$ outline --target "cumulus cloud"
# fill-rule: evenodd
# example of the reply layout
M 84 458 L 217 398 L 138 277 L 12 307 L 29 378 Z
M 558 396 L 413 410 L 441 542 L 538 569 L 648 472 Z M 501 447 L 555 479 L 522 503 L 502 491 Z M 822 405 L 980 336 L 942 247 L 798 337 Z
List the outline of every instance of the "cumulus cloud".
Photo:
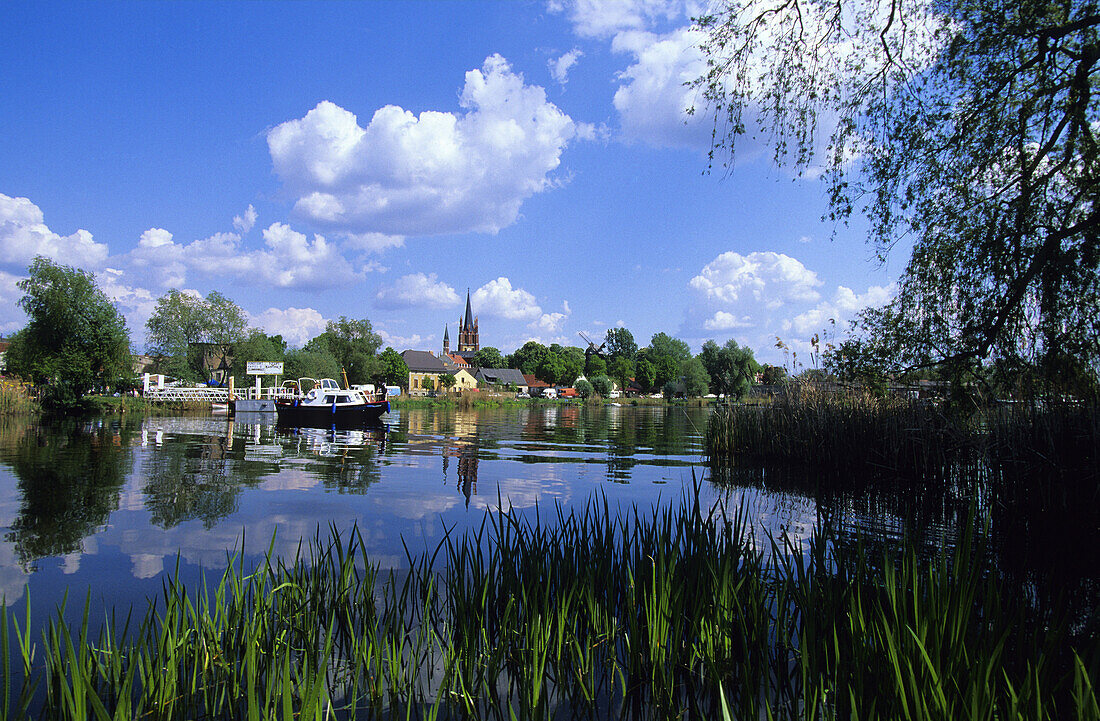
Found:
M 892 298 L 896 290 L 896 286 L 892 284 L 885 286 L 873 286 L 860 295 L 846 286 L 838 286 L 832 298 L 805 312 L 799 314 L 791 319 L 789 327 L 798 336 L 808 336 L 822 330 L 833 321 L 840 327 L 844 327 L 861 309 L 884 305 Z
M 93 269 L 100 266 L 108 257 L 108 245 L 95 242 L 91 233 L 81 228 L 71 235 L 63 236 L 54 232 L 45 224 L 43 211 L 27 198 L 0 194 L 0 262 L 25 266 L 29 264 L 37 254 L 61 263 L 85 269 Z
M 548 8 L 553 12 L 565 13 L 568 17 L 578 35 L 589 38 L 606 39 L 624 31 L 643 30 L 667 22 L 687 21 L 690 17 L 701 14 L 706 4 L 692 0 L 552 0 Z
M 548 65 L 551 76 L 558 84 L 565 85 L 568 81 L 568 74 L 570 70 L 584 54 L 578 49 L 574 49 L 558 58 L 549 60 Z
M 26 322 L 26 316 L 17 304 L 23 294 L 16 284 L 24 278 L 0 270 L 0 333 L 10 334 L 21 328 Z
M 769 251 L 752 253 L 745 255 L 730 251 L 720 255 L 702 269 L 701 273 L 690 280 L 689 286 L 710 301 L 730 305 L 748 301 L 760 303 L 769 308 L 775 308 L 792 301 L 814 302 L 820 298 L 817 288 L 823 284 L 815 272 L 808 269 L 799 261 L 787 255 Z
M 567 301 L 564 301 L 562 312 L 543 313 L 536 321 L 527 327 L 541 330 L 548 333 L 552 333 L 560 331 L 564 322 L 571 314 L 571 310 Z
M 98 285 L 124 317 L 131 335 L 136 338 L 142 337 L 146 322 L 155 310 L 156 300 L 152 292 L 143 287 L 135 286 L 125 282 L 125 272 L 116 268 L 107 268 L 101 273 L 97 274 L 96 279 Z
M 613 51 L 631 54 L 633 63 L 619 75 L 620 84 L 614 95 L 613 103 L 620 116 L 622 133 L 626 139 L 641 141 L 657 147 L 684 147 L 705 150 L 710 149 L 712 125 L 706 113 L 692 115 L 687 112 L 699 102 L 697 91 L 686 85 L 706 72 L 705 60 L 698 46 L 703 36 L 697 31 L 685 27 L 663 35 L 639 31 L 624 32 L 617 35 L 612 43 Z
M 776 252 L 755 252 L 744 255 L 731 251 L 718 256 L 689 281 L 689 288 L 698 296 L 687 312 L 681 335 L 699 341 L 713 337 L 720 341 L 732 337 L 758 351 L 760 361 L 785 362 L 774 349 L 775 337 L 782 337 L 790 350 L 797 350 L 800 357 L 812 351 L 807 339 L 814 334 L 830 328 L 830 318 L 840 329 L 864 307 L 882 305 L 894 294 L 895 285 L 871 286 L 862 294 L 840 285 L 826 298 L 822 292 L 824 284 L 814 271 L 795 258 Z
M 325 330 L 326 320 L 316 309 L 291 307 L 284 309 L 272 307 L 256 315 L 249 314 L 250 323 L 254 326 L 261 328 L 269 335 L 280 335 L 292 347 L 300 347 Z
M 381 287 L 376 294 L 376 307 L 388 309 L 419 307 L 444 309 L 460 304 L 460 298 L 452 287 L 439 280 L 435 274 L 415 273 L 403 276 L 391 285 Z
M 500 277 L 479 288 L 472 294 L 471 302 L 480 315 L 496 316 L 510 320 L 531 320 L 540 316 L 542 311 L 532 294 L 520 288 L 513 289 L 509 279 L 505 277 Z
M 243 214 L 234 217 L 232 222 L 235 229 L 243 235 L 248 233 L 254 226 L 258 216 L 256 210 L 250 203 Z
M 374 253 L 380 253 L 388 249 L 402 247 L 405 240 L 404 236 L 379 233 L 348 233 L 344 236 L 346 240 L 344 246 L 349 249 Z
M 322 102 L 300 119 L 283 122 L 267 134 L 274 170 L 289 190 L 298 196 L 294 210 L 315 223 L 347 233 L 379 233 L 404 236 L 476 231 L 494 233 L 516 221 L 523 200 L 555 185 L 551 173 L 558 168 L 563 150 L 579 133 L 576 123 L 548 100 L 542 87 L 527 85 L 502 56 L 492 54 L 479 69 L 467 72 L 458 113 L 427 111 L 418 116 L 392 104 L 378 109 L 364 129 L 353 113 L 330 102 Z
M 434 344 L 434 336 L 428 336 L 427 338 L 415 333 L 409 336 L 403 336 L 391 333 L 382 328 L 376 327 L 374 329 L 382 339 L 384 346 L 392 347 L 399 352 L 409 349 L 423 349 L 430 344 Z M 433 347 L 431 349 L 434 353 L 437 349 Z
M 147 281 L 164 288 L 179 287 L 186 283 L 189 272 L 196 272 L 217 278 L 231 278 L 241 283 L 270 287 L 304 289 L 321 289 L 350 284 L 362 279 L 365 273 L 376 268 L 373 264 L 355 265 L 344 258 L 338 247 L 316 233 L 312 239 L 283 223 L 274 223 L 262 232 L 265 248 L 252 250 L 243 247 L 241 235 L 229 232 L 221 232 L 185 245 L 175 242 L 171 233 L 156 227 L 143 233 L 137 246 L 128 254 L 127 259 L 135 269 L 143 273 Z

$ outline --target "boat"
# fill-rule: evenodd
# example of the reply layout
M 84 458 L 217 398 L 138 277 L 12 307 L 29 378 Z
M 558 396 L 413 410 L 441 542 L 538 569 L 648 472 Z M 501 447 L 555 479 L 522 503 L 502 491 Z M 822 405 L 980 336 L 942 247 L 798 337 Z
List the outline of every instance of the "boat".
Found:
M 319 379 L 302 378 L 290 386 L 293 389 L 276 399 L 275 406 L 278 425 L 288 426 L 322 428 L 341 427 L 355 427 L 378 423 L 383 415 L 389 412 L 390 406 L 384 395 L 380 396 L 369 390 L 357 387 L 341 388 L 335 380 L 330 378 Z

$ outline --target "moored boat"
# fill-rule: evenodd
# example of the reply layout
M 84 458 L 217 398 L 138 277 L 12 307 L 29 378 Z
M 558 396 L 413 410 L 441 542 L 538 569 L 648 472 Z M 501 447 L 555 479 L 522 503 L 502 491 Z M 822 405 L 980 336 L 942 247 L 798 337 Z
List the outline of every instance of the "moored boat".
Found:
M 378 423 L 382 415 L 389 412 L 390 406 L 385 397 L 360 388 L 341 388 L 334 379 L 327 378 L 319 380 L 303 378 L 297 382 L 297 392 L 287 395 L 276 400 L 275 407 L 278 425 L 325 428 L 332 427 L 354 427 Z

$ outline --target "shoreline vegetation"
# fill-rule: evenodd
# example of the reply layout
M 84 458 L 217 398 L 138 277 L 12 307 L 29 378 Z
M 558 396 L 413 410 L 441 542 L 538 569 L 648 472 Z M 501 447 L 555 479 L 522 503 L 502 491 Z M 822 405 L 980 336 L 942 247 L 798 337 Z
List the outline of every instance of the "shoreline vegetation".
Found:
M 950 552 L 930 558 L 908 545 L 880 553 L 851 538 L 842 543 L 824 526 L 803 546 L 760 545 L 742 508 L 701 503 L 698 485 L 667 509 L 618 511 L 598 496 L 579 509 L 554 508 L 546 520 L 509 511 L 488 512 L 478 530 L 444 540 L 434 551 L 408 556 L 409 571 L 383 572 L 371 561 L 360 530 L 320 532 L 291 559 L 267 557 L 254 569 L 231 557 L 221 578 L 189 589 L 175 575 L 147 610 L 119 611 L 94 635 L 89 618 L 76 630 L 54 617 L 38 641 L 29 637 L 30 610 L 0 610 L 5 675 L 0 718 L 227 718 L 622 718 L 1099 719 L 1094 681 L 1100 657 L 1071 614 L 1032 614 L 1026 596 L 1001 574 L 976 530 L 989 522 L 975 504 L 970 529 Z

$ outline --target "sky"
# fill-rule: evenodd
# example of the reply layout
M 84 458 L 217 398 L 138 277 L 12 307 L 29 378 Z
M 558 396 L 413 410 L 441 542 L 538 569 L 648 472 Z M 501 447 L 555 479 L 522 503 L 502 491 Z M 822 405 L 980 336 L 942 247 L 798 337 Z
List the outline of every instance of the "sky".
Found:
M 791 362 L 775 345 L 778 337 L 807 361 L 811 335 L 845 325 L 862 307 L 887 301 L 907 258 L 896 253 L 877 263 L 861 222 L 839 227 L 821 219 L 827 203 L 823 182 L 775 166 L 763 146 L 742 145 L 732 168 L 707 172 L 712 123 L 697 92 L 686 85 L 705 68 L 690 18 L 702 9 L 696 0 L 533 0 L 506 2 L 269 2 L 3 3 L 0 12 L 6 32 L 0 55 L 0 332 L 10 334 L 25 325 L 17 284 L 36 254 L 89 271 L 125 316 L 136 350 L 145 345 L 145 324 L 160 297 L 173 288 L 204 295 L 217 290 L 243 307 L 253 325 L 300 346 L 338 316 L 369 319 L 388 347 L 439 352 L 446 327 L 454 344 L 468 291 L 479 322 L 481 344 L 509 353 L 529 340 L 583 346 L 579 333 L 601 339 L 610 327 L 627 327 L 642 347 L 658 331 L 683 339 L 697 352 L 706 339 L 748 344 L 763 362 Z

